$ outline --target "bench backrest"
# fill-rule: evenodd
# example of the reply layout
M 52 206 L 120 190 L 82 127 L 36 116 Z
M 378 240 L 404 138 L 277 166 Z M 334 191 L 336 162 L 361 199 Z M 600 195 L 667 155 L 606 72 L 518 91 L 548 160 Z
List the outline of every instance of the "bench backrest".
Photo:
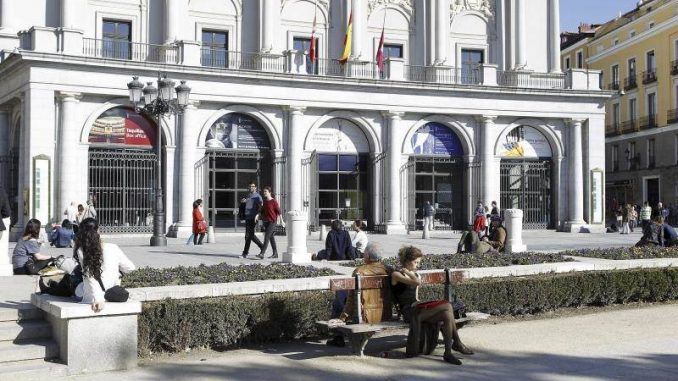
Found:
M 353 312 L 353 323 L 363 323 L 363 308 L 368 308 L 367 313 L 377 314 L 382 311 L 385 318 L 391 310 L 390 276 L 386 275 L 378 276 L 362 276 L 357 273 L 354 277 L 337 278 L 330 280 L 330 291 L 354 291 L 355 304 L 353 303 L 355 309 Z M 451 302 L 455 299 L 454 285 L 462 282 L 464 278 L 464 271 L 453 271 L 448 269 L 430 272 L 420 273 L 422 284 L 445 284 L 445 298 Z M 370 301 L 373 306 L 363 306 L 362 294 L 364 290 L 370 292 Z M 371 323 L 378 322 L 378 317 L 373 317 L 370 321 Z M 381 309 L 375 308 L 374 303 L 381 304 Z

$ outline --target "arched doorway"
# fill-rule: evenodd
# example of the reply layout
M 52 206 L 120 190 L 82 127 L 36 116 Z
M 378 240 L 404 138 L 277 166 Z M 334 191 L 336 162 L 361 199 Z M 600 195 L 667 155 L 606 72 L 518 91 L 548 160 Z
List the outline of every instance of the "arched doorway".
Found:
M 501 192 L 500 203 L 502 209 L 514 208 L 524 210 L 524 227 L 528 229 L 539 229 L 552 228 L 554 211 L 554 205 L 552 205 L 552 177 L 553 173 L 552 150 L 548 140 L 540 131 L 533 127 L 523 125 L 510 130 L 501 146 L 499 154 L 501 158 L 500 171 Z
M 361 219 L 365 221 L 371 228 L 374 224 L 371 207 L 371 184 L 369 175 L 373 169 L 370 163 L 370 147 L 368 139 L 360 127 L 350 120 L 335 118 L 324 123 L 316 129 L 307 141 L 305 149 L 312 152 L 311 157 L 305 162 L 306 168 L 310 181 L 303 185 L 307 193 L 305 203 L 310 209 L 310 226 L 329 225 L 332 220 L 339 219 L 346 221 Z
M 241 113 L 229 113 L 216 120 L 210 127 L 205 140 L 206 154 L 201 163 L 207 167 L 206 186 L 208 193 L 206 204 L 207 217 L 216 228 L 235 228 L 241 225 L 237 216 L 240 200 L 249 194 L 249 183 L 253 181 L 257 184 L 260 192 L 263 186 L 272 185 L 272 168 L 273 164 L 270 152 L 271 146 L 268 134 L 262 125 L 254 117 Z
M 401 171 L 401 183 L 407 186 L 406 204 L 407 211 L 405 216 L 410 230 L 422 228 L 423 214 L 423 208 L 427 201 L 436 207 L 436 215 L 434 219 L 434 227 L 441 230 L 462 229 L 466 226 L 465 210 L 466 198 L 464 184 L 466 173 L 463 157 L 464 153 L 463 145 L 455 132 L 447 126 L 436 122 L 429 122 L 417 130 L 406 144 L 406 152 L 410 154 L 409 160 L 403 167 Z
M 93 124 L 88 137 L 89 146 L 88 197 L 94 204 L 101 229 L 106 232 L 152 232 L 153 212 L 157 157 L 155 147 L 157 128 L 154 122 L 130 108 L 124 107 L 114 107 L 101 114 Z

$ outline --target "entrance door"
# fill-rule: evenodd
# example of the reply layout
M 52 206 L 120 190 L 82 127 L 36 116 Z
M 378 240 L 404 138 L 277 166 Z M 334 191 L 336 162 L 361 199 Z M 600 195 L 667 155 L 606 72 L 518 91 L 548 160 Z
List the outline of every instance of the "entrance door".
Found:
M 463 161 L 453 158 L 436 158 L 414 157 L 415 182 L 415 195 L 414 199 L 416 211 L 415 217 L 417 229 L 422 226 L 424 205 L 429 201 L 436 209 L 436 214 L 434 220 L 434 229 L 441 230 L 463 229 L 465 224 L 463 216 L 464 196 L 463 182 L 464 176 Z
M 501 180 L 501 209 L 522 209 L 524 214 L 524 228 L 529 229 L 545 229 L 551 227 L 552 216 L 551 193 L 551 161 L 502 160 L 500 166 Z
M 659 188 L 659 178 L 653 178 L 645 180 L 646 190 L 646 200 L 653 208 L 657 205 L 660 200 L 659 193 L 660 189 Z
M 358 219 L 368 220 L 370 186 L 368 176 L 369 154 L 318 154 L 318 219 L 320 224 L 329 225 L 333 219 L 341 219 L 347 221 Z

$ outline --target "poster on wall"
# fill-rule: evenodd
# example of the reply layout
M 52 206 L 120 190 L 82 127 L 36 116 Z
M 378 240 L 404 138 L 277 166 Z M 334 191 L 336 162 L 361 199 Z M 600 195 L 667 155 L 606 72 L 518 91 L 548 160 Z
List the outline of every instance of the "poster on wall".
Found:
M 94 122 L 88 138 L 89 143 L 102 143 L 131 146 L 152 147 L 156 140 L 155 127 L 148 120 L 138 113 L 130 109 L 120 107 L 116 107 L 105 112 Z
M 208 132 L 206 139 L 206 148 L 254 149 L 270 149 L 268 135 L 264 128 L 253 118 L 242 114 L 232 113 L 223 116 L 213 123 Z
M 592 223 L 604 223 L 603 193 L 603 170 L 592 170 L 591 175 L 591 203 Z
M 40 155 L 33 158 L 33 217 L 43 221 L 49 221 L 49 201 L 51 196 L 50 193 L 50 160 L 48 156 Z
M 504 141 L 500 147 L 499 156 L 506 158 L 550 158 L 552 154 L 551 148 L 549 142 L 543 134 L 534 128 L 529 126 L 519 126 L 510 131 L 506 136 Z
M 416 155 L 435 155 L 458 156 L 463 156 L 464 152 L 462 144 L 455 132 L 448 127 L 438 123 L 427 123 L 415 132 L 411 139 L 411 145 L 412 153 Z
M 330 153 L 340 152 L 345 153 L 349 153 L 370 152 L 369 144 L 365 135 L 359 127 L 350 121 L 342 119 L 334 119 L 325 123 L 317 129 L 312 136 L 305 150 L 311 151 L 315 150 L 319 152 Z

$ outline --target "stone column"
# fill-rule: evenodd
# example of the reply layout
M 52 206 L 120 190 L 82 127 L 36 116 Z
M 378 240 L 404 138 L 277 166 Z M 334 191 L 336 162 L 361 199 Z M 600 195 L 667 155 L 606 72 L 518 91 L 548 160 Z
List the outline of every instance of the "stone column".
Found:
M 277 0 L 260 0 L 259 5 L 260 3 L 260 48 L 261 52 L 271 52 L 273 49 L 275 34 L 274 36 L 275 20 L 275 12 L 279 10 L 280 4 Z
M 405 227 L 402 221 L 401 210 L 401 203 L 402 199 L 400 179 L 401 149 L 401 145 L 400 122 L 404 114 L 403 112 L 396 112 L 391 111 L 382 113 L 388 120 L 388 184 L 388 197 L 386 230 L 387 234 L 397 234 L 406 232 Z
M 519 209 L 506 209 L 504 212 L 504 216 L 507 233 L 505 248 L 506 253 L 516 253 L 525 252 L 527 249 L 522 240 L 523 211 Z
M 287 194 L 288 195 L 287 210 L 289 212 L 302 210 L 302 195 L 300 187 L 302 180 L 301 169 L 302 171 L 301 157 L 303 149 L 302 144 L 302 137 L 300 122 L 300 118 L 305 111 L 305 107 L 292 106 L 288 108 L 288 123 L 287 128 L 288 138 L 286 150 L 287 154 L 287 185 L 288 189 Z
M 69 29 L 81 29 L 80 26 L 79 10 L 85 7 L 85 2 L 81 0 L 61 0 L 61 9 L 60 7 L 61 15 L 61 27 Z
M 527 67 L 526 48 L 526 30 L 525 23 L 526 19 L 525 10 L 525 0 L 515 0 L 515 27 L 516 37 L 515 44 L 516 49 L 515 60 L 515 69 L 524 69 Z
M 20 17 L 21 13 L 21 7 L 24 6 L 21 1 L 13 0 L 0 0 L 0 32 L 10 34 L 16 34 L 19 28 Z
M 351 0 L 352 4 L 352 24 L 353 22 L 352 31 L 352 47 L 351 56 L 355 59 L 359 59 L 369 60 L 369 57 L 362 57 L 363 53 L 362 45 L 364 37 L 364 27 L 365 23 L 364 16 L 364 4 L 363 0 Z
M 179 132 L 180 136 L 179 141 L 179 154 L 180 158 L 179 177 L 179 220 L 176 224 L 178 229 L 188 234 L 192 225 L 192 203 L 198 197 L 194 194 L 195 188 L 195 169 L 194 167 L 196 160 L 195 156 L 197 143 L 197 135 L 199 127 L 195 120 L 198 101 L 191 101 L 184 110 L 183 116 L 181 115 Z
M 480 130 L 481 143 L 480 145 L 481 172 L 481 198 L 484 204 L 488 206 L 490 205 L 491 201 L 495 200 L 494 190 L 497 188 L 494 183 L 494 179 L 496 174 L 495 168 L 494 139 L 493 140 L 494 135 L 492 131 L 495 125 L 496 116 L 491 116 L 487 115 L 477 118 L 481 125 Z
M 425 13 L 424 17 L 425 23 L 425 36 L 426 58 L 426 65 L 429 66 L 433 65 L 436 61 L 436 48 L 435 27 L 436 23 L 435 14 L 435 0 L 427 0 L 424 2 L 425 8 Z
M 582 126 L 585 120 L 583 119 L 572 119 L 570 122 L 570 147 L 568 155 L 568 171 L 569 175 L 568 194 L 569 215 L 566 230 L 573 232 L 579 232 L 581 227 L 586 224 L 583 218 L 584 196 L 582 135 Z
M 165 0 L 165 44 L 171 44 L 179 40 L 183 40 L 182 25 L 184 25 L 188 16 L 188 0 Z
M 560 52 L 560 25 L 559 4 L 559 0 L 549 0 L 549 18 L 548 22 L 549 28 L 549 70 L 553 73 L 561 73 Z
M 58 166 L 54 167 L 61 169 L 55 172 L 58 174 L 58 190 L 57 217 L 61 218 L 65 209 L 72 202 L 85 202 L 81 198 L 80 190 L 78 184 L 81 184 L 81 177 L 79 171 L 68 169 L 79 163 L 79 139 L 80 127 L 77 122 L 77 118 L 80 113 L 79 108 L 80 93 L 62 92 L 58 94 L 61 101 L 60 119 L 59 142 L 57 146 L 58 152 Z
M 436 47 L 435 62 L 436 64 L 443 65 L 447 60 L 448 47 L 447 44 L 449 40 L 450 9 L 448 0 L 436 0 L 435 19 L 436 19 L 435 28 L 436 32 L 435 35 Z

